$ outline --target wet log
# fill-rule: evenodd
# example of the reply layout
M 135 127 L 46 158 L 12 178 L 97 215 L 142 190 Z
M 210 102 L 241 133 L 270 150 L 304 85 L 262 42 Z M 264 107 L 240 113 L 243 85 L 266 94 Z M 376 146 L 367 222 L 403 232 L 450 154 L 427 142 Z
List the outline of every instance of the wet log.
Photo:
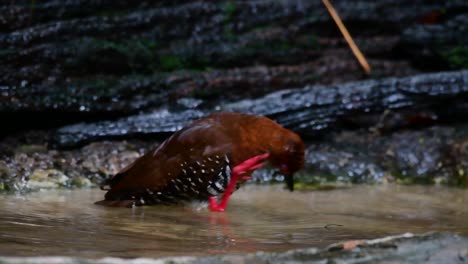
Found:
M 197 119 L 208 113 L 196 110 L 190 110 L 174 113 L 164 110 L 151 113 L 128 117 L 114 121 L 104 121 L 93 123 L 81 123 L 60 128 L 57 132 L 53 134 L 49 145 L 53 148 L 73 148 L 94 141 L 106 139 L 144 138 L 151 137 L 155 139 L 159 139 L 164 138 L 181 128 L 190 121 Z
M 315 62 L 297 65 L 268 67 L 264 66 L 259 66 L 229 69 L 210 70 L 205 72 L 183 71 L 156 74 L 119 77 L 98 77 L 68 84 L 64 86 L 56 85 L 47 86 L 30 84 L 25 81 L 20 87 L 0 86 L 0 118 L 11 125 L 2 130 L 0 135 L 19 128 L 56 127 L 83 121 L 93 121 L 109 119 L 134 114 L 143 110 L 148 111 L 168 105 L 172 108 L 177 108 L 179 99 L 190 97 L 200 101 L 201 106 L 208 108 L 223 102 L 231 102 L 245 98 L 259 97 L 269 92 L 291 87 L 300 87 L 319 81 L 326 84 L 340 82 L 356 78 L 360 73 L 359 65 L 350 57 L 347 61 L 340 58 L 343 52 L 337 52 Z M 373 65 L 377 68 L 375 72 L 379 75 L 389 75 L 400 76 L 414 73 L 405 62 L 386 63 L 382 61 L 372 60 Z M 333 66 L 326 65 L 324 61 L 333 61 Z M 34 75 L 34 68 L 29 74 Z M 22 119 L 21 123 L 13 122 Z
M 268 116 L 283 125 L 305 136 L 312 136 L 323 135 L 332 129 L 355 128 L 374 128 L 378 131 L 392 130 L 413 125 L 427 125 L 436 122 L 458 122 L 466 119 L 468 108 L 468 71 L 456 71 L 430 74 L 424 74 L 403 78 L 390 78 L 357 82 L 328 86 L 307 86 L 301 89 L 295 89 L 279 91 L 258 99 L 250 100 L 244 100 L 234 103 L 216 107 L 212 111 L 232 111 L 249 113 Z M 114 121 L 108 121 L 89 124 L 81 124 L 60 128 L 51 138 L 50 146 L 57 148 L 68 148 L 83 144 L 90 141 L 111 138 L 122 138 L 140 136 L 160 136 L 177 130 L 189 122 L 206 114 L 211 111 L 196 110 L 178 111 L 172 112 L 166 111 L 134 116 Z
M 444 72 L 429 74 L 424 74 L 403 78 L 390 78 L 349 83 L 331 86 L 309 86 L 299 90 L 287 90 L 276 92 L 259 99 L 243 101 L 224 106 L 223 110 L 244 112 L 269 116 L 285 126 L 305 135 L 314 135 L 328 129 L 350 126 L 360 127 L 379 126 L 386 126 L 385 111 L 396 114 L 397 124 L 390 125 L 399 127 L 410 125 L 413 119 L 417 122 L 418 118 L 436 121 L 440 119 L 449 120 L 456 120 L 465 116 L 467 108 L 468 90 L 468 71 L 458 71 L 456 72 Z M 398 114 L 403 114 L 402 118 Z
M 161 106 L 168 96 L 174 100 L 186 96 L 209 99 L 211 104 L 219 102 L 226 93 L 220 90 L 220 84 L 233 86 L 235 91 L 228 99 L 235 100 L 248 96 L 259 96 L 278 89 L 304 86 L 308 84 L 327 84 L 361 79 L 360 70 L 320 1 L 181 1 L 89 1 L 77 0 L 65 1 L 48 0 L 39 2 L 23 1 L 6 1 L 0 5 L 0 108 L 1 120 L 24 120 L 25 124 L 56 126 L 68 123 L 118 117 Z M 343 0 L 333 2 L 341 16 L 372 64 L 376 77 L 413 75 L 418 72 L 401 59 L 389 59 L 403 29 L 420 22 L 427 15 L 444 9 L 448 18 L 467 9 L 466 1 L 455 0 L 442 2 L 410 1 L 361 1 L 359 5 Z M 265 71 L 271 73 L 265 80 Z

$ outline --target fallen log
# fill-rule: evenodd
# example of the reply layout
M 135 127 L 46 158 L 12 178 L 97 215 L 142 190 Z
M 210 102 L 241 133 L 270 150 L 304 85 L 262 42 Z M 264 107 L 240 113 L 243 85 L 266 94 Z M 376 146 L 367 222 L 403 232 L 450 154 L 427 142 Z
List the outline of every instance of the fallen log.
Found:
M 54 148 L 71 148 L 95 140 L 148 136 L 160 137 L 177 130 L 191 121 L 207 114 L 212 111 L 234 111 L 268 116 L 283 125 L 305 136 L 315 136 L 323 134 L 332 129 L 355 128 L 375 128 L 379 130 L 390 130 L 413 125 L 425 125 L 440 121 L 447 122 L 458 122 L 466 118 L 468 110 L 468 71 L 457 71 L 418 75 L 404 78 L 390 78 L 357 82 L 328 86 L 307 86 L 301 89 L 295 89 L 279 91 L 258 99 L 244 100 L 234 103 L 216 107 L 210 111 L 198 110 L 188 110 L 180 112 L 161 111 L 153 113 L 133 116 L 117 120 L 67 126 L 57 130 L 53 135 L 49 145 Z M 391 111 L 391 122 L 387 122 L 382 116 L 387 111 Z

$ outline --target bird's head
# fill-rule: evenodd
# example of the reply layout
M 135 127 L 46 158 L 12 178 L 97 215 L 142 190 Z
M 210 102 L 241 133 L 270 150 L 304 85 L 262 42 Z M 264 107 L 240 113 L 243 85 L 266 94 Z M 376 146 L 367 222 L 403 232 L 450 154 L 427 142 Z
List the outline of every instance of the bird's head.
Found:
M 305 159 L 305 147 L 303 142 L 301 138 L 296 134 L 288 130 L 284 135 L 283 135 L 279 141 L 274 142 L 271 150 L 269 160 L 271 164 L 279 169 L 279 172 L 285 176 L 285 181 L 289 190 L 293 192 L 294 186 L 293 174 L 303 168 Z

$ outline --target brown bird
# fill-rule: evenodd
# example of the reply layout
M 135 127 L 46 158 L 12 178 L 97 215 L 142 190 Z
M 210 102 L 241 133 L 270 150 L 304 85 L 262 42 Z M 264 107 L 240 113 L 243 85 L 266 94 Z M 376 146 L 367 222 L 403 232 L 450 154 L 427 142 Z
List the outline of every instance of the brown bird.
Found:
M 175 203 L 186 200 L 209 200 L 211 211 L 224 211 L 231 193 L 242 183 L 249 179 L 254 170 L 263 166 L 267 161 L 284 175 L 289 189 L 293 191 L 293 174 L 304 166 L 304 143 L 298 135 L 265 117 L 236 113 L 221 112 L 213 114 L 198 120 L 176 132 L 155 149 L 147 153 L 122 170 L 104 184 L 102 188 L 109 191 L 105 194 L 105 200 L 95 203 L 100 205 L 128 207 L 162 203 Z M 224 194 L 219 203 L 217 197 Z

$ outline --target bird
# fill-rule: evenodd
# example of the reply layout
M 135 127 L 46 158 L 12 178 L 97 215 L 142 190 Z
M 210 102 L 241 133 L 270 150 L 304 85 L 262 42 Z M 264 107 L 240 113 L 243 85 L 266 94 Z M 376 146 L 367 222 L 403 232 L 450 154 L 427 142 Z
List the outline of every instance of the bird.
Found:
M 293 191 L 294 187 L 293 175 L 304 167 L 304 143 L 300 136 L 294 132 L 283 127 L 267 117 L 233 112 L 216 112 L 195 121 L 171 135 L 156 148 L 149 151 L 124 168 L 101 185 L 101 189 L 107 190 L 103 200 L 95 203 L 99 205 L 123 207 L 132 207 L 146 205 L 179 203 L 183 201 L 207 201 L 211 211 L 216 212 L 225 211 L 230 195 L 246 181 L 250 179 L 253 171 L 269 163 L 285 176 L 285 181 L 289 190 Z

